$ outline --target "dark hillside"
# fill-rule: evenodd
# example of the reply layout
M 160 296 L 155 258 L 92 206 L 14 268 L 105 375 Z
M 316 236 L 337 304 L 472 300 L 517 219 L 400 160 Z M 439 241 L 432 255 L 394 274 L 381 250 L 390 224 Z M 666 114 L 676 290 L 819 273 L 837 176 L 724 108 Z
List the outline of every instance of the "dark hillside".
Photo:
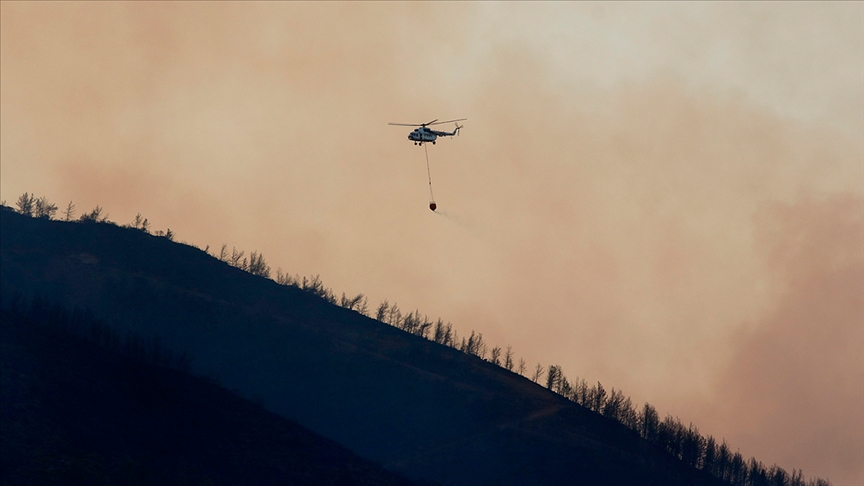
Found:
M 524 378 L 478 358 L 407 333 L 332 304 L 309 293 L 240 271 L 197 249 L 138 231 L 101 223 L 66 223 L 26 217 L 5 209 L 0 212 L 0 286 L 4 300 L 15 291 L 28 298 L 36 295 L 65 305 L 90 308 L 118 330 L 158 336 L 169 346 L 195 355 L 194 370 L 216 376 L 224 385 L 260 399 L 267 409 L 290 418 L 368 458 L 413 477 L 455 484 L 719 485 L 718 481 L 663 454 L 620 423 L 592 412 Z
M 0 311 L 0 417 L 3 433 L 0 442 L 0 479 L 3 485 L 66 484 L 96 485 L 105 484 L 177 485 L 194 484 L 227 485 L 410 485 L 409 481 L 357 456 L 341 446 L 237 396 L 203 378 L 197 378 L 168 365 L 170 356 L 147 343 L 125 340 L 110 332 L 94 333 L 100 324 L 85 315 L 72 319 L 67 312 L 41 307 L 22 309 L 18 306 Z M 72 320 L 80 330 L 73 333 L 68 324 Z

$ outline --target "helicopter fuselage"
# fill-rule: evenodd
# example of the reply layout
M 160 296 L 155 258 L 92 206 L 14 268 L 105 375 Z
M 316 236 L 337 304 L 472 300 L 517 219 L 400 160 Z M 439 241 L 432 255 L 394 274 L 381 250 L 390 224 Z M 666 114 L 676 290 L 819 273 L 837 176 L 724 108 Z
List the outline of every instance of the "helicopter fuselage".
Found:
M 436 119 L 426 123 L 420 124 L 394 123 L 389 123 L 389 125 L 418 127 L 408 134 L 408 140 L 412 141 L 417 145 L 422 145 L 427 142 L 432 142 L 434 145 L 437 138 L 457 135 L 462 127 L 457 123 L 467 118 L 458 119 L 443 121 L 439 121 Z M 451 132 L 433 130 L 427 127 L 430 125 L 436 125 L 452 122 L 456 124 L 455 129 Z
M 451 136 L 456 135 L 458 128 L 452 132 L 447 132 L 432 130 L 426 127 L 420 127 L 410 132 L 407 139 L 420 144 L 427 142 L 431 142 L 434 144 L 438 137 Z

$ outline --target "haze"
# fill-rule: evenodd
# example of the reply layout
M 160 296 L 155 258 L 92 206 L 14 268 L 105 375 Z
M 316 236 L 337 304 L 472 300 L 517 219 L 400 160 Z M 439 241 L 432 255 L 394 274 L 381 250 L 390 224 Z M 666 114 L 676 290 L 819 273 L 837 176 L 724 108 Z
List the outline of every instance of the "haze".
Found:
M 491 345 L 510 346 L 530 364 L 562 364 L 565 374 L 621 389 L 638 403 L 645 401 L 761 460 L 847 485 L 864 483 L 864 144 L 864 3 L 409 3 L 1 3 L 0 8 L 0 198 L 10 205 L 26 190 L 62 206 L 72 200 L 80 213 L 102 205 L 114 222 L 127 223 L 138 213 L 192 245 L 262 251 L 268 263 L 294 275 L 317 275 L 338 294 L 366 293 L 373 308 L 383 299 L 452 322 L 460 333 L 480 331 Z M 406 140 L 409 129 L 386 124 L 468 117 L 460 137 L 428 147 L 438 212 L 430 212 L 424 152 Z

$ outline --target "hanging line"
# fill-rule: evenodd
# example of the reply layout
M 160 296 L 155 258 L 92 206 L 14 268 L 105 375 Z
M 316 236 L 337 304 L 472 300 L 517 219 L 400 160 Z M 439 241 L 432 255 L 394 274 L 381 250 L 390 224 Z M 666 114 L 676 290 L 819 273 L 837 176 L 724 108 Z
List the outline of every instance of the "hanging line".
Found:
M 429 184 L 431 202 L 434 203 L 435 199 L 434 200 L 434 195 L 432 191 L 431 172 L 430 171 L 429 164 L 428 151 L 427 144 L 423 144 L 426 157 L 427 173 Z

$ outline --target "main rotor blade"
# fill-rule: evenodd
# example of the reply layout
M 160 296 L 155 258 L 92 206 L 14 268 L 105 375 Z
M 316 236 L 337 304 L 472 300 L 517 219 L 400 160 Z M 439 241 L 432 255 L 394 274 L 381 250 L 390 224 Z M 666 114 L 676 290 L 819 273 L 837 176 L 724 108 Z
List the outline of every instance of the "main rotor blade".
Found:
M 399 126 L 405 126 L 422 127 L 447 123 L 467 120 L 467 118 L 462 118 L 464 119 L 459 119 L 443 121 L 439 121 L 435 119 L 429 122 L 421 124 L 416 124 L 394 123 L 388 123 L 388 125 Z
M 463 121 L 468 119 L 466 118 L 462 118 L 464 119 L 459 119 L 443 121 L 438 122 L 434 123 L 431 122 L 426 125 L 434 125 L 447 123 L 454 122 Z

